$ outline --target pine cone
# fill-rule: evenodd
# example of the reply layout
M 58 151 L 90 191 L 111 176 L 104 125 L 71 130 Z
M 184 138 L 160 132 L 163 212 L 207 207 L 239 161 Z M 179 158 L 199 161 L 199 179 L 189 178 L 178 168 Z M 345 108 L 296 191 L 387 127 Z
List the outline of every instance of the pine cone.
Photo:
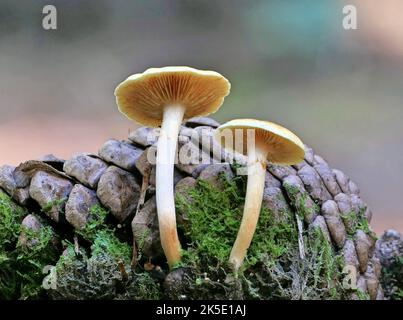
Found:
M 369 224 L 373 213 L 360 196 L 358 186 L 340 170 L 332 169 L 326 161 L 307 146 L 304 162 L 295 166 L 284 166 L 268 165 L 263 203 L 267 216 L 258 222 L 267 224 L 259 227 L 261 235 L 267 232 L 268 244 L 277 244 L 274 248 L 252 243 L 260 256 L 248 256 L 243 281 L 233 278 L 224 264 L 217 258 L 217 265 L 205 266 L 212 260 L 202 252 L 198 261 L 189 261 L 185 252 L 184 265 L 165 276 L 166 265 L 160 244 L 155 201 L 155 167 L 149 163 L 148 157 L 155 153 L 158 129 L 140 127 L 131 133 L 127 141 L 108 140 L 99 150 L 98 154 L 78 154 L 65 161 L 49 155 L 39 161 L 28 161 L 15 168 L 8 166 L 0 166 L 0 188 L 22 206 L 47 218 L 50 224 L 63 231 L 62 237 L 71 237 L 73 227 L 79 235 L 84 235 L 89 224 L 99 218 L 91 208 L 101 205 L 111 213 L 108 223 L 118 226 L 127 242 L 132 237 L 124 232 L 128 230 L 133 231 L 134 256 L 133 263 L 146 264 L 152 272 L 157 272 L 164 280 L 165 296 L 169 298 L 198 298 L 203 297 L 230 298 L 355 299 L 366 298 L 383 300 L 383 290 L 380 284 L 380 260 L 374 255 L 375 236 Z M 177 149 L 189 155 L 189 163 L 179 163 L 175 165 L 175 184 L 178 224 L 183 248 L 190 252 L 197 252 L 197 239 L 191 239 L 195 232 L 191 216 L 201 210 L 199 195 L 191 192 L 203 185 L 204 190 L 220 190 L 224 194 L 233 181 L 239 189 L 232 203 L 234 212 L 241 212 L 243 178 L 236 175 L 238 170 L 246 164 L 246 157 L 232 154 L 217 147 L 212 137 L 213 129 L 220 124 L 209 118 L 196 118 L 188 121 L 182 126 Z M 357 272 L 356 277 L 358 290 L 343 282 L 342 268 L 352 266 Z M 282 248 L 277 242 L 276 236 L 287 232 L 296 237 L 295 245 Z M 236 227 L 225 225 L 233 220 L 224 220 L 223 234 Z M 228 236 L 225 241 L 232 244 L 237 233 Z M 202 140 L 194 143 L 193 137 L 201 133 Z M 280 226 L 284 227 L 283 233 L 272 233 Z M 210 159 L 210 163 L 200 163 L 201 158 Z M 269 250 L 280 250 L 275 254 Z M 233 158 L 236 164 L 228 162 Z M 86 240 L 93 241 L 89 235 Z

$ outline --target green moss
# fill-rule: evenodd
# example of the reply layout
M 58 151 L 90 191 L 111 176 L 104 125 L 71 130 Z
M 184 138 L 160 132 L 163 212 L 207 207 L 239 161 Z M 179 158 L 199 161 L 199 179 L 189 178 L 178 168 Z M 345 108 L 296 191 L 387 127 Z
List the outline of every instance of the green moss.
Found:
M 238 207 L 240 201 L 241 201 L 234 184 L 229 185 L 222 193 L 208 183 L 203 181 L 199 181 L 197 187 L 189 191 L 193 200 L 191 205 L 182 195 L 178 197 L 177 204 L 187 215 L 191 223 L 185 233 L 192 242 L 190 248 L 184 254 L 186 258 L 193 259 L 191 253 L 196 250 L 201 256 L 206 255 L 214 257 L 215 263 L 223 264 L 229 256 L 232 244 L 232 242 L 235 238 L 239 225 L 240 218 L 242 213 Z
M 348 237 L 353 238 L 357 229 L 357 214 L 353 209 L 352 211 L 340 215 L 342 219 L 345 226 L 349 226 L 346 229 Z
M 284 183 L 284 188 L 287 194 L 291 201 L 291 203 L 295 208 L 297 212 L 301 219 L 312 216 L 316 213 L 319 212 L 319 206 L 314 202 L 313 201 L 313 206 L 308 206 L 307 203 L 307 199 L 309 195 L 304 193 L 300 193 L 300 192 L 296 186 L 291 185 L 287 183 Z
M 84 250 L 77 254 L 74 250 L 74 246 L 67 242 L 67 249 L 61 257 L 54 245 L 54 234 L 52 228 L 42 221 L 43 226 L 38 232 L 21 226 L 21 221 L 27 213 L 24 209 L 15 204 L 7 195 L 0 191 L 0 299 L 31 299 L 46 298 L 48 293 L 52 298 L 75 299 L 156 299 L 160 297 L 160 284 L 148 274 L 140 270 L 132 271 L 130 266 L 132 250 L 130 245 L 119 240 L 108 226 L 104 224 L 108 211 L 99 206 L 95 206 L 90 209 L 91 218 L 85 229 L 79 232 L 84 238 L 93 242 L 89 257 Z M 61 212 L 65 199 L 50 202 L 42 211 L 49 211 L 56 207 Z M 45 290 L 42 285 L 45 276 L 48 283 L 54 280 L 56 284 L 56 289 Z M 54 272 L 47 275 L 43 273 L 44 267 L 55 265 Z M 24 242 L 18 242 L 20 233 L 24 233 Z
M 52 242 L 54 234 L 50 226 L 45 225 L 38 232 L 21 226 L 22 219 L 28 214 L 25 209 L 15 204 L 9 196 L 0 191 L 0 299 L 29 299 L 39 298 L 43 296 L 42 282 L 43 276 L 42 272 L 45 265 L 56 263 L 58 256 L 57 251 Z M 22 232 L 25 238 L 25 243 L 30 245 L 24 246 L 17 240 Z
M 0 253 L 1 249 L 6 250 L 14 246 L 18 238 L 20 231 L 20 223 L 27 213 L 23 208 L 14 203 L 12 199 L 5 193 L 0 190 Z
M 72 299 L 76 300 L 93 299 L 158 299 L 160 296 L 160 291 L 159 284 L 149 274 L 140 271 L 136 272 L 131 270 L 130 266 L 131 250 L 130 246 L 126 243 L 120 241 L 111 230 L 102 230 L 95 234 L 94 244 L 91 248 L 91 253 L 89 258 L 85 252 L 76 253 L 72 244 L 68 243 L 65 252 L 60 258 L 55 267 L 56 272 L 55 274 L 56 286 L 49 291 L 49 295 L 54 299 Z
M 323 234 L 322 230 L 319 228 L 315 228 L 310 231 L 308 235 L 308 255 L 310 260 L 310 264 L 309 268 L 312 273 L 312 283 L 308 283 L 314 289 L 319 287 L 322 292 L 317 292 L 318 295 L 325 293 L 325 296 L 330 299 L 339 299 L 343 298 L 344 290 L 341 285 L 342 281 L 343 260 L 341 256 L 336 254 L 332 246 Z
M 189 240 L 187 249 L 183 251 L 183 261 L 174 272 L 182 272 L 180 284 L 171 285 L 167 292 L 169 298 L 177 298 L 183 295 L 192 298 L 239 299 L 339 299 L 347 296 L 341 285 L 342 271 L 342 259 L 334 251 L 332 246 L 318 228 L 303 232 L 306 256 L 302 261 L 299 257 L 298 234 L 294 212 L 281 212 L 282 219 L 276 219 L 274 214 L 265 208 L 262 208 L 256 231 L 243 266 L 238 274 L 233 275 L 227 263 L 233 243 L 236 237 L 242 216 L 246 181 L 246 177 L 237 177 L 232 180 L 224 180 L 224 187 L 221 191 L 204 181 L 199 181 L 196 187 L 187 191 L 192 200 L 188 202 L 184 196 L 177 197 L 177 208 L 188 215 L 189 224 L 180 226 Z M 306 198 L 302 197 L 292 187 L 285 191 L 294 196 L 294 207 L 301 216 L 313 213 L 318 207 L 308 208 L 306 204 Z
M 259 221 L 259 224 L 256 230 L 256 237 L 250 248 L 251 252 L 247 257 L 247 259 L 250 263 L 250 265 L 254 265 L 262 260 L 262 256 L 264 255 L 270 259 L 273 263 L 280 257 L 289 253 L 298 241 L 297 226 L 293 219 L 291 212 L 285 211 L 281 213 L 286 220 L 281 222 L 276 222 L 272 213 L 263 207 Z
M 16 260 L 18 267 L 18 279 L 21 283 L 20 289 L 21 288 L 20 299 L 39 298 L 43 293 L 42 283 L 44 275 L 43 272 L 45 266 L 53 264 L 58 260 L 58 252 L 54 243 L 54 232 L 50 226 L 45 226 L 38 231 L 36 231 L 23 227 L 22 230 L 26 238 L 27 243 L 32 243 L 31 245 L 27 246 L 19 244 L 18 242 L 16 251 L 18 254 Z
M 117 299 L 123 299 L 146 300 L 157 300 L 161 298 L 161 290 L 159 284 L 147 272 L 143 272 L 135 273 L 133 272 L 129 274 L 129 279 L 126 285 L 126 292 L 123 293 L 117 296 Z
M 16 277 L 16 273 L 15 269 L 16 265 L 13 256 L 6 252 L 0 252 L 0 300 L 5 300 L 14 299 L 17 297 L 18 283 Z
M 289 254 L 282 256 L 275 265 L 265 264 L 257 279 L 265 283 L 265 286 L 261 287 L 259 291 L 265 297 L 269 297 L 272 299 L 291 299 L 296 300 L 319 299 L 343 299 L 347 297 L 346 292 L 342 287 L 342 260 L 340 256 L 336 255 L 331 245 L 326 239 L 321 230 L 315 228 L 305 232 L 304 236 L 305 250 L 305 258 L 301 260 L 298 256 L 298 249 L 296 248 Z
M 55 263 L 58 257 L 57 251 L 52 241 L 54 236 L 53 232 L 50 226 L 45 226 L 38 231 L 31 230 L 25 227 L 21 227 L 20 221 L 23 215 L 23 209 L 10 202 L 6 205 L 6 200 L 3 195 L 1 209 L 2 217 L 12 214 L 16 220 L 13 228 L 7 228 L 11 237 L 7 240 L 3 240 L 0 244 L 0 299 L 35 299 L 43 297 L 44 292 L 42 286 L 43 272 L 43 268 L 47 265 Z M 17 240 L 20 233 L 24 233 L 25 242 L 30 245 L 23 245 Z M 0 223 L 9 223 L 10 219 L 0 220 Z
M 62 271 L 64 266 L 69 263 L 73 260 L 75 260 L 76 256 L 74 245 L 68 241 L 63 241 L 63 245 L 65 248 L 64 252 L 60 256 L 55 266 L 56 267 L 56 271 Z M 79 253 L 84 255 L 85 258 L 85 253 L 81 252 Z
M 355 292 L 359 300 L 370 300 L 370 297 L 368 293 L 366 292 L 364 292 L 359 289 L 358 288 Z
M 89 210 L 89 219 L 86 224 L 84 228 L 80 230 L 76 230 L 77 234 L 81 235 L 85 239 L 92 242 L 95 238 L 97 232 L 102 229 L 106 228 L 105 220 L 109 213 L 109 210 L 98 204 L 93 206 Z
M 42 211 L 45 213 L 49 212 L 55 208 L 57 209 L 59 213 L 64 213 L 64 204 L 66 203 L 67 199 L 65 196 L 64 198 L 56 199 L 49 202 L 42 208 Z
M 376 234 L 371 230 L 369 223 L 365 215 L 366 208 L 361 208 L 359 212 L 357 212 L 354 210 L 350 211 L 350 212 L 345 214 L 341 214 L 341 217 L 345 225 L 351 226 L 349 227 L 351 228 L 347 228 L 347 234 L 349 238 L 353 238 L 358 230 L 362 230 L 362 231 L 376 240 L 377 238 Z
M 21 228 L 20 224 L 23 218 L 27 213 L 23 208 L 14 203 L 10 197 L 7 194 L 0 190 L 0 300 L 5 299 L 12 299 L 18 297 L 18 293 L 19 281 L 17 280 L 16 263 L 16 255 L 15 248 Z
M 237 235 L 243 212 L 245 178 L 239 176 L 230 181 L 222 176 L 224 188 L 220 190 L 205 181 L 198 181 L 197 186 L 188 191 L 192 199 L 191 205 L 184 196 L 177 196 L 177 207 L 186 213 L 191 222 L 184 232 L 191 241 L 189 248 L 183 253 L 185 263 L 196 264 L 208 261 L 210 266 L 218 267 L 226 266 L 232 247 Z M 262 208 L 257 227 L 251 246 L 248 251 L 244 264 L 244 268 L 251 267 L 260 261 L 263 254 L 268 256 L 273 260 L 284 254 L 289 250 L 289 246 L 297 241 L 296 227 L 289 211 L 282 214 L 289 218 L 283 220 L 286 222 L 275 223 L 274 215 L 267 208 Z
M 94 242 L 91 248 L 92 256 L 96 256 L 107 255 L 118 260 L 122 260 L 125 264 L 129 264 L 131 260 L 131 256 L 132 250 L 130 246 L 126 243 L 122 242 L 114 235 L 113 231 L 109 229 L 104 229 L 106 230 L 101 230 L 96 233 Z
M 142 233 L 140 238 L 137 244 L 138 256 L 139 261 L 141 259 L 144 246 L 146 240 L 151 234 L 151 233 L 150 229 L 145 229 L 143 233 Z

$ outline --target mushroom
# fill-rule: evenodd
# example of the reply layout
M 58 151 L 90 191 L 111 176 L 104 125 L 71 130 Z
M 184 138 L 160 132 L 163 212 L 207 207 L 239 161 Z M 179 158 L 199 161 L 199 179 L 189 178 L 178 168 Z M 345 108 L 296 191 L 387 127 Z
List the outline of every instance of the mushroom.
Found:
M 164 67 L 162 68 L 151 68 L 140 74 L 134 74 L 118 85 L 115 91 L 116 101 L 120 111 L 130 119 L 134 120 L 144 125 L 155 127 L 161 126 L 161 130 L 157 145 L 156 170 L 156 201 L 159 224 L 161 243 L 170 268 L 180 261 L 180 243 L 177 235 L 173 182 L 174 162 L 179 130 L 182 122 L 190 118 L 208 115 L 217 111 L 230 91 L 230 82 L 218 72 L 199 70 L 188 67 Z
M 279 125 L 269 122 L 251 119 L 237 119 L 228 122 L 218 127 L 215 133 L 215 138 L 224 147 L 248 156 L 248 178 L 244 209 L 243 215 L 239 231 L 231 252 L 229 260 L 236 272 L 242 264 L 253 237 L 259 217 L 263 195 L 265 180 L 267 161 L 274 164 L 287 165 L 297 164 L 303 161 L 305 153 L 305 146 L 297 136 L 287 129 Z M 234 141 L 233 136 L 237 139 L 238 136 L 242 137 L 242 141 Z M 229 137 L 230 143 L 227 142 Z

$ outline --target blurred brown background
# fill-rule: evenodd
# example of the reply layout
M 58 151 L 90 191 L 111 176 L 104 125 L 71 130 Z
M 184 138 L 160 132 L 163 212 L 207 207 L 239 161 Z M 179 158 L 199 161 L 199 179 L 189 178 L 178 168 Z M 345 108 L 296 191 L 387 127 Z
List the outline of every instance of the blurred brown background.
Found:
M 200 1 L 195 0 L 81 1 L 22 1 L 0 0 L 0 164 L 15 164 L 50 153 L 66 158 L 78 151 L 94 152 L 108 137 L 123 138 L 136 126 L 117 112 L 113 94 L 114 87 L 131 73 L 141 72 L 150 66 L 183 65 L 219 71 L 232 81 L 232 92 L 219 112 L 213 116 L 221 121 L 239 117 L 256 117 L 280 123 L 291 129 L 335 167 L 342 169 L 359 185 L 362 195 L 375 212 L 373 224 L 378 233 L 391 226 L 403 232 L 403 212 L 401 182 L 403 178 L 403 140 L 403 0 L 355 0 L 347 1 L 325 0 L 276 1 L 242 0 Z M 52 3 L 58 10 L 58 30 L 48 31 L 42 29 L 42 7 Z M 345 31 L 342 26 L 344 4 L 355 4 L 358 10 L 358 30 Z

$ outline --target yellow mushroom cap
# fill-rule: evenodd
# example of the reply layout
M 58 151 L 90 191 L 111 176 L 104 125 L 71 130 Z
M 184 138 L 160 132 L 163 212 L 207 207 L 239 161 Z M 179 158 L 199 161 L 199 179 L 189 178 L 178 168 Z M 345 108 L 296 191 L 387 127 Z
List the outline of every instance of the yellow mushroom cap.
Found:
M 304 160 L 305 152 L 305 147 L 302 141 L 293 133 L 289 130 L 277 124 L 270 122 L 252 119 L 234 119 L 218 127 L 214 137 L 224 146 L 228 147 L 225 143 L 224 135 L 221 135 L 225 129 L 231 130 L 233 135 L 233 141 L 234 145 L 229 147 L 236 151 L 247 155 L 247 129 L 254 129 L 254 131 L 255 144 L 268 149 L 267 157 L 268 161 L 273 164 L 290 165 L 296 164 L 301 162 Z M 236 129 L 242 129 L 243 137 L 243 141 L 242 150 L 239 150 L 235 144 L 236 136 L 234 133 Z
M 217 111 L 222 104 L 224 99 L 230 93 L 230 84 L 228 80 L 219 73 L 212 71 L 199 70 L 188 67 L 177 66 L 175 67 L 151 68 L 140 74 L 136 74 L 132 75 L 118 85 L 115 91 L 116 100 L 119 110 L 129 118 L 145 125 L 156 127 L 161 125 L 163 114 L 163 109 L 168 105 L 180 105 L 185 108 L 184 119 L 188 119 L 194 117 L 207 115 Z

